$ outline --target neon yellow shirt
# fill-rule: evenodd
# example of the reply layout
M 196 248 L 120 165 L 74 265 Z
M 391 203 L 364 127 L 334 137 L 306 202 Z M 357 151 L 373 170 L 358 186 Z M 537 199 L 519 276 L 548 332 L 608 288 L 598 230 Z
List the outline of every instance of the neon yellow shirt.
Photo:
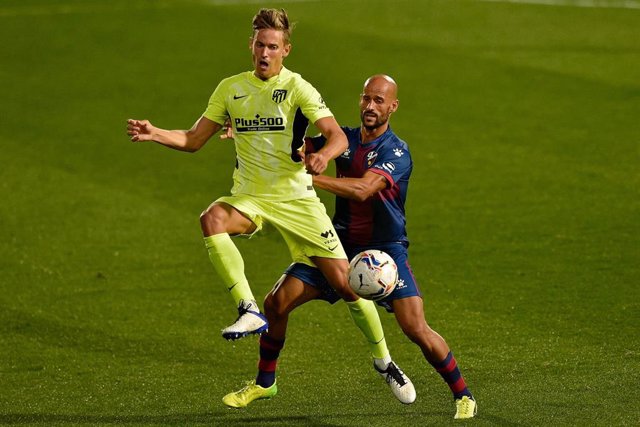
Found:
M 233 126 L 237 163 L 233 176 L 234 184 L 230 194 L 249 194 L 273 200 L 288 200 L 315 196 L 311 176 L 306 173 L 303 162 L 293 160 L 292 154 L 303 146 L 304 138 L 309 121 L 313 123 L 322 118 L 332 116 L 317 90 L 299 75 L 283 67 L 280 73 L 266 81 L 257 78 L 251 70 L 222 80 L 211 96 L 204 117 L 223 125 L 228 116 Z

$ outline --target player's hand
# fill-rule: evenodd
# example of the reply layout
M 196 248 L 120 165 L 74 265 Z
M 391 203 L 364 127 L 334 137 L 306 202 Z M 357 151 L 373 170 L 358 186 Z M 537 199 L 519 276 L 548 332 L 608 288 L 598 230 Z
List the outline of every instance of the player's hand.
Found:
M 152 135 L 155 129 L 155 127 L 147 120 L 142 120 L 128 119 L 127 122 L 127 134 L 131 137 L 131 141 L 136 142 L 145 141 L 149 141 L 153 139 Z
M 230 119 L 227 119 L 224 124 L 222 130 L 223 131 L 219 138 L 223 140 L 225 139 L 229 139 L 233 140 L 234 138 L 233 128 Z
M 313 175 L 318 175 L 325 171 L 328 165 L 328 159 L 324 158 L 326 157 L 320 153 L 310 153 L 306 155 L 304 159 L 307 172 Z

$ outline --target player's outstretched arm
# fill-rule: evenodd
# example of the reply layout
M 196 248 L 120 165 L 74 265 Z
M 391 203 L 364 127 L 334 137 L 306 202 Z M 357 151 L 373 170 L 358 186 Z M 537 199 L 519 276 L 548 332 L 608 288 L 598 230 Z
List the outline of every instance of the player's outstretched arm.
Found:
M 313 184 L 317 187 L 330 192 L 341 197 L 358 201 L 364 201 L 387 187 L 387 181 L 385 177 L 376 173 L 368 171 L 360 178 L 337 178 L 324 175 L 318 175 L 313 177 Z
M 324 146 L 317 152 L 309 154 L 305 156 L 305 163 L 307 171 L 314 175 L 321 174 L 327 167 L 329 161 L 337 157 L 347 149 L 348 143 L 346 136 L 338 124 L 334 117 L 326 117 L 314 122 L 315 125 L 326 139 Z
M 131 141 L 135 142 L 152 141 L 177 150 L 190 152 L 194 152 L 198 150 L 217 132 L 223 127 L 221 125 L 204 117 L 200 117 L 190 130 L 166 130 L 154 126 L 147 120 L 128 119 L 127 124 L 127 134 L 131 137 Z

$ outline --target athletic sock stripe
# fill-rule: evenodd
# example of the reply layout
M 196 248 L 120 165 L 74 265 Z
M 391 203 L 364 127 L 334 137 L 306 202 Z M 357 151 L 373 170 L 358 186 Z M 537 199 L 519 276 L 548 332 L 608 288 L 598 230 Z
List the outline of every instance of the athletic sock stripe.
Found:
M 457 369 L 449 374 L 443 375 L 443 377 L 447 383 L 448 384 L 453 384 L 459 381 L 459 380 L 462 376 L 459 370 Z
M 452 352 L 450 351 L 447 355 L 442 361 L 434 363 L 431 363 L 434 368 L 439 371 L 441 369 L 445 368 L 450 362 L 453 358 Z
M 442 367 L 436 368 L 437 371 L 442 374 L 448 373 L 454 371 L 457 366 L 457 364 L 455 358 L 451 357 L 446 365 Z
M 280 350 L 283 348 L 284 344 L 284 340 L 277 340 L 269 337 L 263 334 L 260 338 L 260 347 L 264 347 L 269 349 L 272 350 Z
M 270 351 L 278 352 L 284 347 L 281 345 L 279 346 L 264 342 L 260 342 L 260 349 L 264 349 Z
M 267 360 L 261 359 L 258 364 L 258 368 L 260 371 L 269 372 L 275 372 L 276 370 L 277 363 L 277 359 L 273 360 Z
M 463 377 L 461 377 L 454 383 L 450 384 L 450 388 L 452 392 L 458 394 L 465 390 L 467 387 Z

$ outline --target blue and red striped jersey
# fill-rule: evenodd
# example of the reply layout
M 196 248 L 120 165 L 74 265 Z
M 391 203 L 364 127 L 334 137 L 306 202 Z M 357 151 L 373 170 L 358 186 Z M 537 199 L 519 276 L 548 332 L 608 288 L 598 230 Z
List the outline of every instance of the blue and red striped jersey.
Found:
M 333 222 L 343 245 L 350 247 L 369 246 L 395 242 L 408 245 L 406 229 L 405 204 L 409 180 L 412 170 L 412 159 L 406 143 L 396 136 L 390 128 L 375 140 L 365 144 L 361 143 L 360 128 L 343 127 L 349 143 L 347 150 L 336 159 L 336 173 L 338 178 L 342 177 L 361 178 L 368 170 L 386 177 L 387 187 L 367 200 L 361 202 L 336 196 L 335 212 Z M 324 146 L 325 138 L 320 136 L 311 138 L 314 152 Z

